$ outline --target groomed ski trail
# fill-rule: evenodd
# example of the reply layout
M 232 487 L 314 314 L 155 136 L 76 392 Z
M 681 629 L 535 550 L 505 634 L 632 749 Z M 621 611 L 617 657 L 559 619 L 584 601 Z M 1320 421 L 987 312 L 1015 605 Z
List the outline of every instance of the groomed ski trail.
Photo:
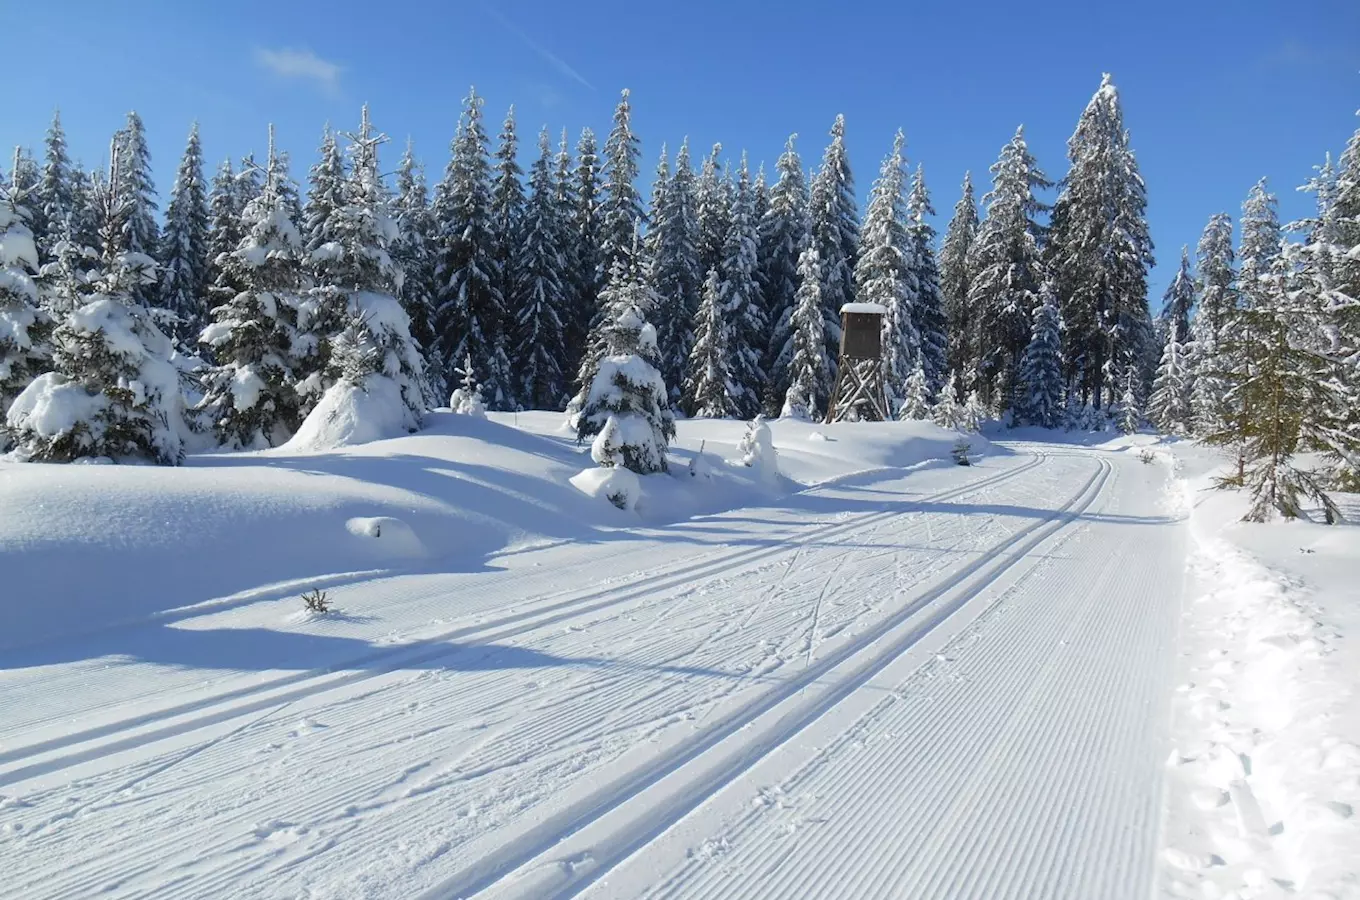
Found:
M 1165 684 L 1180 586 L 1180 527 L 1155 508 L 1158 470 L 1117 455 L 1019 446 L 1017 457 L 988 460 L 979 474 L 942 470 L 872 477 L 826 488 L 801 517 L 710 517 L 711 541 L 644 569 L 638 550 L 546 549 L 556 576 L 521 568 L 480 580 L 464 623 L 316 669 L 224 680 L 186 701 L 171 688 L 185 673 L 139 664 L 117 667 L 100 693 L 126 696 L 66 740 L 42 728 L 5 730 L 1 752 L 0 861 L 8 873 L 0 896 L 350 897 L 563 896 L 1130 896 L 1152 876 L 1160 771 L 1148 750 L 1165 736 Z M 379 599 L 399 609 L 401 581 L 382 583 Z M 1126 591 L 1133 559 L 1148 578 Z M 913 484 L 954 484 L 923 496 Z M 786 828 L 789 808 L 810 827 Z M 519 592 L 556 581 L 556 591 Z

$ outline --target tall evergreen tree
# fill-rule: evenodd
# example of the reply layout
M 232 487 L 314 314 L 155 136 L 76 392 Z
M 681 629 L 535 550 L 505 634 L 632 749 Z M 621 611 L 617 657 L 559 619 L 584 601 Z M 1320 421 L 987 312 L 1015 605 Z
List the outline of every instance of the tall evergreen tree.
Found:
M 1266 301 L 1273 264 L 1282 250 L 1282 237 L 1279 219 L 1277 198 L 1266 190 L 1267 181 L 1263 178 L 1254 185 L 1243 205 L 1240 223 L 1241 239 L 1238 252 L 1239 268 L 1238 279 L 1241 301 L 1250 308 Z
M 473 90 L 467 99 L 445 174 L 437 189 L 434 209 L 442 252 L 436 268 L 437 286 L 435 321 L 440 350 L 446 366 L 470 357 L 480 373 L 484 396 L 491 409 L 504 409 L 511 405 L 510 371 L 500 327 L 506 316 L 505 298 L 496 290 L 495 241 L 491 215 L 491 183 L 486 134 L 482 125 L 482 100 Z
M 739 404 L 728 364 L 732 356 L 728 344 L 728 336 L 731 329 L 721 294 L 720 279 L 716 270 L 710 270 L 706 279 L 695 323 L 696 334 L 685 382 L 683 405 L 690 415 L 701 418 L 733 418 L 739 415 Z
M 799 281 L 798 271 L 799 257 L 809 242 L 808 204 L 809 196 L 801 160 L 794 147 L 797 134 L 790 136 L 776 164 L 779 177 L 770 192 L 768 208 L 759 223 L 759 282 L 770 332 L 763 363 L 768 379 L 766 406 L 767 412 L 778 413 L 790 385 L 789 367 L 792 357 L 792 322 Z
M 334 132 L 328 124 L 324 127 L 318 162 L 309 169 L 307 200 L 303 213 L 303 225 L 304 251 L 309 255 L 314 253 L 322 246 L 335 240 L 334 216 L 344 202 L 344 188 L 345 176 L 343 156 Z
M 818 397 L 830 395 L 830 372 L 826 356 L 824 334 L 824 304 L 820 296 L 822 281 L 818 252 L 813 245 L 802 250 L 799 261 L 799 284 L 792 321 L 791 347 L 789 367 L 790 384 L 786 392 L 781 416 L 816 419 L 819 415 Z
M 832 139 L 825 151 L 821 166 L 811 183 L 809 215 L 812 240 L 818 251 L 822 276 L 822 300 L 824 305 L 826 354 L 830 364 L 830 375 L 834 382 L 841 334 L 840 307 L 855 300 L 854 267 L 859 253 L 859 225 L 853 178 L 844 141 L 844 115 L 838 115 L 830 131 Z M 818 407 L 825 410 L 829 396 L 818 396 Z
M 1173 327 L 1183 343 L 1189 336 L 1191 315 L 1196 301 L 1194 280 L 1190 265 L 1187 247 L 1183 247 L 1179 269 L 1164 295 L 1163 307 L 1159 317 L 1164 324 L 1164 331 L 1169 334 Z
M 1068 374 L 1097 408 L 1111 401 L 1119 388 L 1110 378 L 1117 368 L 1137 364 L 1149 356 L 1154 339 L 1147 304 L 1147 272 L 1152 263 L 1152 243 L 1145 220 L 1146 189 L 1129 142 L 1118 94 L 1110 76 L 1106 73 L 1067 144 L 1071 165 L 1054 208 L 1046 259 L 1055 279 L 1064 319 Z
M 1190 383 L 1179 320 L 1173 315 L 1169 320 L 1169 329 L 1148 405 L 1148 418 L 1163 434 L 1182 435 L 1189 433 L 1191 424 Z
M 178 316 L 177 335 L 181 342 L 192 346 L 208 317 L 210 309 L 207 304 L 209 216 L 198 127 L 196 122 L 192 127 L 170 196 L 159 254 L 161 272 L 159 305 Z
M 231 277 L 226 274 L 226 256 L 237 249 L 243 236 L 241 232 L 242 220 L 235 206 L 235 173 L 229 157 L 221 163 L 211 183 L 208 198 L 208 225 L 206 257 L 207 262 L 205 294 L 203 304 L 210 310 L 235 294 L 238 289 L 230 284 Z
M 1032 332 L 1032 314 L 1045 274 L 1040 252 L 1044 229 L 1034 218 L 1048 208 L 1035 197 L 1034 190 L 1052 185 L 1038 167 L 1025 142 L 1022 126 L 1003 148 L 997 162 L 991 168 L 994 189 L 982 199 L 988 213 L 969 251 L 968 265 L 971 275 L 967 305 L 976 322 L 974 329 L 979 384 L 975 385 L 984 403 L 999 411 L 1006 409 L 1013 395 L 1020 360 Z
M 1020 389 L 1016 399 L 1016 418 L 1018 422 L 1049 428 L 1057 427 L 1065 411 L 1065 387 L 1063 383 L 1062 366 L 1060 313 L 1051 280 L 1046 280 L 1042 285 L 1039 304 L 1033 307 L 1031 337 L 1021 361 L 1019 376 Z
M 533 409 L 558 409 L 567 402 L 568 389 L 563 318 L 568 306 L 565 261 L 559 247 L 567 229 L 560 217 L 551 143 L 545 127 L 539 138 L 540 153 L 530 172 L 530 193 L 523 225 L 521 244 L 514 259 L 515 297 L 512 307 L 516 310 L 513 359 L 518 395 L 526 406 Z
M 1228 214 L 1220 213 L 1210 218 L 1197 246 L 1198 279 L 1196 285 L 1199 303 L 1192 327 L 1193 345 L 1190 364 L 1193 372 L 1192 411 L 1195 434 L 1202 436 L 1220 430 L 1224 422 L 1228 386 L 1221 374 L 1234 368 L 1227 356 L 1227 331 L 1238 307 L 1232 244 L 1232 224 Z
M 601 252 L 602 230 L 602 192 L 600 163 L 595 135 L 591 129 L 585 128 L 577 143 L 574 183 L 571 199 L 574 203 L 571 219 L 574 252 L 573 309 L 567 337 L 577 369 L 586 354 L 590 334 L 600 323 L 602 294 L 610 269 L 603 266 Z
M 433 321 L 435 286 L 434 269 L 437 252 L 434 239 L 434 227 L 424 169 L 415 158 L 412 144 L 409 139 L 397 171 L 396 191 L 391 210 L 397 229 L 397 237 L 391 248 L 393 260 L 404 273 L 398 298 L 411 321 L 411 333 L 424 353 L 428 389 L 427 400 L 431 406 L 442 400 L 445 393 L 443 361 L 436 354 Z
M 54 322 L 40 306 L 37 276 L 39 267 L 38 253 L 33 233 L 28 226 L 29 212 L 21 201 L 40 198 L 37 192 L 0 184 L 0 413 L 4 412 L 33 379 L 50 367 L 51 348 L 48 342 Z M 10 449 L 4 421 L 0 418 L 0 452 Z
M 624 88 L 614 114 L 613 126 L 604 146 L 604 180 L 600 213 L 600 264 L 602 272 L 608 272 L 616 260 L 628 253 L 635 230 L 645 222 L 642 199 L 635 185 L 639 171 L 640 142 L 631 129 L 631 114 L 630 91 Z
M 940 257 L 941 288 L 948 328 L 948 368 L 955 373 L 964 373 L 978 365 L 974 355 L 977 345 L 974 334 L 978 324 L 967 303 L 973 275 L 969 268 L 969 255 L 980 225 L 970 173 L 965 172 L 961 197 L 956 205 L 941 248 Z
M 122 193 L 120 199 L 127 206 L 121 247 L 128 252 L 152 255 L 158 246 L 158 234 L 155 216 L 158 208 L 151 173 L 151 157 L 147 144 L 144 126 L 139 115 L 134 111 L 127 113 L 125 126 L 115 135 L 120 171 L 116 180 Z M 142 290 L 134 286 L 132 293 L 144 302 L 148 295 Z
M 760 412 L 765 389 L 765 374 L 760 364 L 768 333 L 757 280 L 758 240 L 754 193 L 746 156 L 742 154 L 736 186 L 733 196 L 731 222 L 725 244 L 719 289 L 724 318 L 728 325 L 727 348 L 733 388 L 739 414 L 744 418 L 752 418 Z
M 917 287 L 917 298 L 913 308 L 913 321 L 920 339 L 920 357 L 929 399 L 934 398 L 948 371 L 949 336 L 947 319 L 940 281 L 940 273 L 934 248 L 936 231 L 926 218 L 935 214 L 926 185 L 922 165 L 917 165 L 907 203 L 908 215 L 908 230 L 913 242 L 913 270 Z
M 694 173 L 691 166 L 688 145 L 685 141 L 677 154 L 674 175 L 670 174 L 666 165 L 664 149 L 656 180 L 657 190 L 649 233 L 653 245 L 650 253 L 652 261 L 651 274 L 659 306 L 654 318 L 657 330 L 662 375 L 672 392 L 672 399 L 679 399 L 694 339 L 693 326 L 699 303 L 698 236 Z
M 861 233 L 855 276 L 860 301 L 881 304 L 886 310 L 882 324 L 882 347 L 885 381 L 890 400 L 896 405 L 905 395 L 906 382 L 920 360 L 920 336 L 916 328 L 919 287 L 915 279 L 915 242 L 908 229 L 903 132 L 898 130 L 890 153 L 885 159 L 872 190 Z
M 507 321 L 496 326 L 499 331 L 513 330 L 520 309 L 516 306 L 518 275 L 513 268 L 522 239 L 521 232 L 526 203 L 522 170 L 517 160 L 519 143 L 517 134 L 514 107 L 511 106 L 503 123 L 494 157 L 491 199 L 491 225 L 494 244 L 493 256 L 496 268 L 494 278 L 497 292 L 506 300 Z M 514 393 L 515 385 L 512 380 L 509 402 L 512 406 L 521 399 Z
M 66 138 L 59 113 L 55 113 L 45 139 L 45 155 L 39 186 L 32 205 L 36 213 L 32 224 L 40 258 L 51 259 L 56 242 L 62 241 L 68 219 L 77 214 L 77 200 L 71 162 L 68 154 Z
M 721 160 L 722 144 L 715 144 L 701 167 L 696 194 L 696 215 L 698 231 L 697 243 L 698 265 L 701 272 L 721 269 L 727 236 L 731 223 L 731 193 L 722 173 Z

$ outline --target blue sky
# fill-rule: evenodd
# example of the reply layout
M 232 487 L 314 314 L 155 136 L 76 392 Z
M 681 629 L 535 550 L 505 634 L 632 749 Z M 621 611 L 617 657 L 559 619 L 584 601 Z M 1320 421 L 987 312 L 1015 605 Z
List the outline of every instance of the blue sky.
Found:
M 1269 177 L 1286 219 L 1308 213 L 1310 199 L 1294 191 L 1329 149 L 1337 153 L 1360 120 L 1360 4 L 1353 0 L 1113 3 L 691 2 L 683 6 L 603 0 L 581 3 L 518 0 L 471 2 L 205 4 L 182 2 L 57 0 L 11 9 L 5 17 L 11 72 L 17 72 L 0 126 L 0 145 L 39 149 L 53 110 L 60 107 L 75 156 L 91 167 L 105 158 L 109 136 L 133 107 L 147 124 L 163 204 L 190 122 L 199 120 L 209 163 L 264 148 L 267 123 L 274 122 L 300 180 L 311 163 L 324 121 L 350 128 L 367 100 L 376 125 L 399 142 L 410 136 L 437 181 L 468 85 L 486 97 L 489 129 L 494 135 L 509 104 L 516 104 L 522 139 L 531 149 L 538 127 L 594 127 L 603 139 L 620 88 L 631 87 L 647 181 L 663 141 L 673 148 L 687 134 L 697 155 L 718 140 L 734 158 L 744 148 L 770 171 L 788 133 L 798 131 L 805 164 L 817 164 L 834 114 L 843 111 L 858 191 L 864 197 L 898 127 L 905 129 L 911 163 L 923 162 L 943 231 L 967 168 L 980 180 L 1016 125 L 1023 123 L 1039 162 L 1054 179 L 1066 171 L 1065 141 L 1104 71 L 1113 72 L 1149 191 L 1149 216 L 1160 265 L 1152 279 L 1154 309 L 1176 266 L 1181 243 L 1194 243 L 1208 215 L 1223 209 L 1234 215 L 1255 179 Z

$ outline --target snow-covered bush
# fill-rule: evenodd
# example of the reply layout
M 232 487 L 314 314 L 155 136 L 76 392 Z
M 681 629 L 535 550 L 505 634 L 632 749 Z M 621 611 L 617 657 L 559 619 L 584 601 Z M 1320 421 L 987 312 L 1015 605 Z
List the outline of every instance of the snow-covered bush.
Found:
M 576 488 L 589 496 L 603 498 L 622 510 L 629 511 L 634 510 L 641 497 L 641 482 L 637 474 L 622 466 L 600 467 L 587 469 L 572 477 L 571 482 Z
M 951 451 L 951 455 L 956 464 L 962 466 L 971 466 L 972 464 L 969 454 L 971 450 L 971 444 L 964 438 L 960 437 L 953 446 Z
M 667 471 L 666 449 L 674 432 L 674 422 L 668 407 L 668 392 L 658 369 L 655 331 L 635 307 L 627 307 L 608 331 L 609 354 L 602 359 L 577 420 L 577 440 L 594 439 L 612 422 L 616 433 L 611 438 L 610 462 L 600 464 L 610 467 L 621 466 L 639 474 Z
M 449 400 L 449 407 L 453 413 L 482 418 L 486 418 L 486 410 L 481 395 L 481 388 L 476 377 L 472 359 L 468 357 L 461 368 L 455 371 L 461 376 L 460 386 L 453 391 Z
M 943 428 L 951 430 L 967 430 L 967 418 L 965 408 L 959 403 L 955 386 L 955 380 L 952 373 L 941 388 L 938 400 L 931 412 L 931 418 L 933 422 Z
M 898 411 L 898 419 L 903 421 L 916 420 L 927 420 L 931 418 L 931 409 L 929 404 L 927 380 L 922 363 L 918 360 L 916 365 L 905 382 L 903 400 Z M 949 387 L 942 389 L 942 393 L 947 392 Z
M 751 422 L 738 447 L 741 464 L 752 469 L 762 480 L 772 481 L 778 478 L 777 457 L 770 428 L 762 415 L 757 415 L 755 419 Z
M 780 413 L 780 418 L 793 419 L 803 421 L 812 421 L 815 417 L 815 401 L 807 397 L 804 388 L 796 382 L 789 386 Z

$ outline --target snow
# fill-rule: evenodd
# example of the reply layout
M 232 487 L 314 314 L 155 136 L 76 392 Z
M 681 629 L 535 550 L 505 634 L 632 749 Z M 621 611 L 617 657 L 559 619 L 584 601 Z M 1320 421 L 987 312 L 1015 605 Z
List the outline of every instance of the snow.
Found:
M 15 432 L 29 430 L 45 436 L 55 436 L 70 432 L 78 423 L 93 421 L 107 405 L 107 398 L 100 394 L 91 395 L 82 385 L 68 381 L 64 375 L 53 372 L 37 376 L 13 402 L 7 414 L 8 427 Z
M 857 302 L 843 304 L 840 309 L 840 314 L 863 314 L 886 315 L 888 310 L 884 305 L 877 303 Z
M 328 389 L 283 448 L 294 452 L 323 451 L 396 437 L 408 433 L 408 412 L 399 387 L 393 379 L 383 376 L 373 376 L 366 379 L 363 386 L 340 382 Z
M 601 467 L 586 469 L 571 478 L 571 484 L 587 496 L 606 500 L 620 509 L 630 512 L 635 509 L 642 491 L 640 476 L 621 466 L 607 468 Z
M 1203 817 L 1224 816 L 1262 850 L 1252 871 L 1310 888 L 1355 857 L 1348 843 L 1354 699 L 1343 689 L 1345 618 L 1303 605 L 1291 586 L 1239 611 L 1181 602 L 1198 527 L 1221 528 L 1186 506 L 1175 445 L 1140 453 L 1147 436 L 1114 438 L 1024 430 L 971 436 L 977 465 L 958 467 L 948 457 L 958 434 L 925 422 L 815 424 L 788 419 L 758 425 L 726 420 L 679 421 L 668 475 L 589 467 L 589 449 L 560 432 L 560 413 L 491 413 L 485 420 L 436 410 L 420 433 L 335 449 L 190 456 L 183 468 L 1 465 L 0 567 L 13 590 L 0 597 L 0 848 L 8 891 L 27 897 L 475 897 L 986 898 L 1173 896 L 1169 871 L 1207 897 L 1224 871 L 1257 878 L 1215 842 L 1233 837 Z M 1221 738 L 1256 742 L 1238 773 L 1167 764 L 1171 747 L 1187 748 L 1180 669 L 1200 663 L 1194 623 L 1218 620 L 1208 639 L 1234 666 L 1201 682 L 1242 713 Z M 1342 578 L 1355 547 L 1317 525 L 1286 533 L 1314 553 L 1279 552 Z M 1308 798 L 1282 820 L 1274 787 L 1307 777 Z M 754 448 L 778 461 L 772 482 L 742 463 Z M 300 595 L 324 590 L 333 612 L 307 614 Z M 630 513 L 601 501 L 624 478 Z M 1237 593 L 1237 581 L 1216 574 L 1211 589 Z

